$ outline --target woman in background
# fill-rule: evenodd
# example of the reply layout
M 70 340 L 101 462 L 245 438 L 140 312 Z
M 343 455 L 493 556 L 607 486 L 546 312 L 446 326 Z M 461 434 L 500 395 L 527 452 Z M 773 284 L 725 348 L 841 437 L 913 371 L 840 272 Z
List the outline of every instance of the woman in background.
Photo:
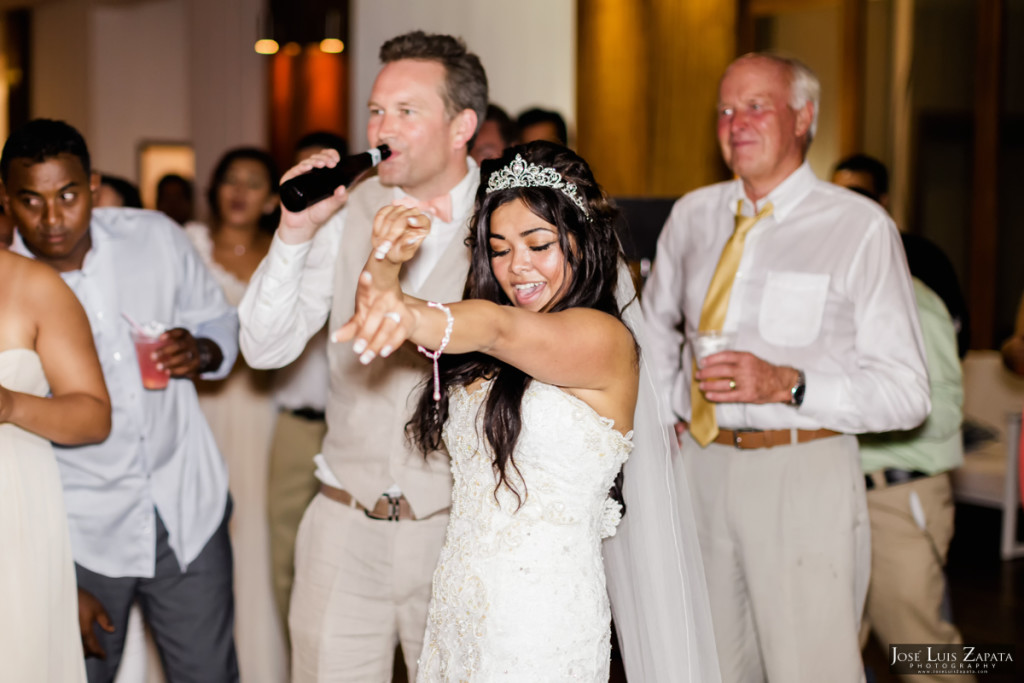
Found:
M 234 558 L 235 610 L 235 634 L 241 678 L 246 683 L 276 683 L 286 680 L 286 653 L 272 592 L 266 493 L 270 442 L 276 415 L 272 401 L 270 372 L 251 369 L 240 355 L 232 372 L 224 381 L 213 383 L 197 382 L 201 405 L 229 469 L 229 486 L 234 506 L 230 526 Z M 233 306 L 240 302 L 251 276 L 267 252 L 278 220 L 277 168 L 270 156 L 261 149 L 245 147 L 228 151 L 216 165 L 208 192 L 210 219 L 208 225 L 192 222 L 185 226 L 186 233 L 206 262 Z

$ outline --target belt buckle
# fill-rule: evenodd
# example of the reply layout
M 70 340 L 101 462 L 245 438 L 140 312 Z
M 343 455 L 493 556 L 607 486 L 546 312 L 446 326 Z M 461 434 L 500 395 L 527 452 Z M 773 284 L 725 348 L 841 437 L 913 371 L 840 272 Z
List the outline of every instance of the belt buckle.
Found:
M 733 443 L 734 447 L 738 449 L 742 448 L 742 434 L 756 432 L 761 430 L 749 428 L 742 428 L 738 429 L 732 430 Z
M 402 496 L 392 496 L 385 493 L 380 496 L 387 500 L 387 512 L 385 516 L 378 516 L 373 514 L 373 510 L 364 509 L 364 513 L 368 518 L 380 521 L 400 521 L 400 515 L 401 513 L 400 504 Z
M 387 519 L 390 521 L 399 521 L 400 517 L 400 501 L 401 497 L 395 497 L 387 493 L 381 494 L 388 502 L 388 514 Z

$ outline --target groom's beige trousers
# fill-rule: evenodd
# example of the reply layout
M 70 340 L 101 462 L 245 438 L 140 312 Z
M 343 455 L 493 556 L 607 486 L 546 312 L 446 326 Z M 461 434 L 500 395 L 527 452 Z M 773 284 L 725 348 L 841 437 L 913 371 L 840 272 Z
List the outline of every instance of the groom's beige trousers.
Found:
M 415 679 L 416 663 L 422 647 L 433 572 L 438 559 L 448 521 L 448 513 L 438 514 L 421 521 L 392 521 L 371 519 L 362 512 L 318 494 L 308 507 L 300 525 L 296 546 L 296 571 L 289 617 L 292 646 L 292 683 L 391 683 L 395 646 L 400 640 L 410 680 Z
M 683 457 L 687 468 L 709 594 L 723 683 L 855 683 L 865 678 L 857 636 L 870 568 L 870 532 L 857 442 L 854 436 L 837 436 L 793 445 L 747 450 L 714 443 L 703 449 L 687 434 L 683 440 Z

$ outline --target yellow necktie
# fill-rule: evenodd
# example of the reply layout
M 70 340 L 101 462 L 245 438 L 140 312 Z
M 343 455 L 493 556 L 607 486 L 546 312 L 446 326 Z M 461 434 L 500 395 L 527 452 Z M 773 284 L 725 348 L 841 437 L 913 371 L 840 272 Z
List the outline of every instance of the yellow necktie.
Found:
M 746 236 L 752 227 L 762 218 L 771 214 L 774 206 L 767 202 L 755 216 L 741 216 L 742 200 L 739 201 L 737 209 L 734 232 L 723 249 L 703 304 L 699 327 L 700 332 L 721 330 L 724 324 L 732 286 L 742 255 Z M 702 446 L 706 446 L 717 437 L 719 431 L 716 420 L 714 405 L 707 401 L 700 389 L 695 376 L 697 371 L 695 356 L 691 385 L 691 413 L 690 430 L 693 436 Z

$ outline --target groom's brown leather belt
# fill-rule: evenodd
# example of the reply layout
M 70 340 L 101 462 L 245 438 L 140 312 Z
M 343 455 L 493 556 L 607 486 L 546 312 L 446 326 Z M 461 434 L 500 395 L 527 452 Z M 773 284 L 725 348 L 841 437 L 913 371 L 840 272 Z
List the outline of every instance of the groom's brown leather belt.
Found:
M 771 430 L 734 430 L 720 429 L 718 436 L 714 439 L 714 443 L 733 446 L 740 449 L 760 449 L 806 442 L 840 435 L 840 433 L 829 429 L 807 430 L 793 429 Z
M 372 519 L 386 521 L 393 521 L 426 519 L 448 511 L 447 508 L 431 514 L 424 518 L 417 518 L 413 512 L 410 505 L 404 496 L 395 497 L 384 494 L 379 498 L 372 509 L 368 509 L 361 504 L 347 491 L 321 483 L 320 493 L 330 499 L 341 504 L 363 511 L 366 516 Z

